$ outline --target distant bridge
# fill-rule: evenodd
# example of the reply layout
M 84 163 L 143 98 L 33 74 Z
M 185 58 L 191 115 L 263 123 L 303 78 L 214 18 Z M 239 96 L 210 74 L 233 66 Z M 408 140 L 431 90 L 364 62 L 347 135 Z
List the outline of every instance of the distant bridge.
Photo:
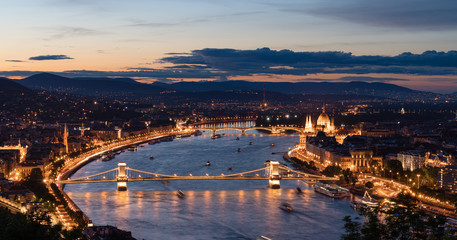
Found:
M 240 131 L 243 136 L 247 130 L 263 130 L 271 132 L 273 134 L 278 134 L 285 131 L 295 131 L 301 133 L 305 133 L 305 128 L 299 127 L 282 126 L 262 127 L 254 127 L 256 126 L 250 127 L 233 127 L 229 126 L 213 127 L 198 126 L 194 126 L 194 129 L 202 131 L 212 131 L 213 135 L 222 130 L 236 130 Z
M 117 168 L 106 171 L 88 176 L 73 179 L 61 180 L 56 181 L 57 184 L 93 183 L 102 182 L 117 182 L 117 189 L 122 191 L 127 189 L 127 182 L 140 181 L 159 181 L 182 180 L 268 180 L 270 188 L 280 188 L 280 180 L 302 180 L 313 181 L 338 180 L 338 178 L 329 177 L 310 174 L 294 170 L 284 166 L 281 166 L 278 161 L 266 161 L 265 167 L 245 172 L 230 174 L 223 174 L 215 176 L 211 176 L 207 174 L 204 176 L 194 176 L 191 174 L 184 176 L 162 174 L 149 172 L 128 168 L 124 162 L 119 163 Z

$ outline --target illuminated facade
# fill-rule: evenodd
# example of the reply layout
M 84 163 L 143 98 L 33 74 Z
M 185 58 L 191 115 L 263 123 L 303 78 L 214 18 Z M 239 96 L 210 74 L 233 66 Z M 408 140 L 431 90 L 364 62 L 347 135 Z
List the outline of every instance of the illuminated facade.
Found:
M 305 132 L 310 133 L 316 133 L 320 131 L 327 133 L 333 133 L 335 130 L 334 124 L 333 122 L 325 111 L 325 107 L 322 107 L 322 112 L 319 116 L 314 126 L 312 119 L 310 115 L 307 115 L 306 119 L 305 128 Z
M 453 193 L 457 192 L 457 166 L 455 165 L 450 165 L 440 169 L 438 175 L 438 187 L 447 191 L 449 191 Z

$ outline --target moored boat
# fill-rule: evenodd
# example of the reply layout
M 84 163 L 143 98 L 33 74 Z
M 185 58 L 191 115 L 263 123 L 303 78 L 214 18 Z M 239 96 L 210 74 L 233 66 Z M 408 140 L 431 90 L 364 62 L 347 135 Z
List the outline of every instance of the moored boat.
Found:
M 102 161 L 109 161 L 115 158 L 115 154 L 114 153 L 110 153 L 101 157 Z
M 362 199 L 358 201 L 353 201 L 351 202 L 351 206 L 354 208 L 374 208 L 379 206 L 379 204 L 375 199 L 374 200 L 366 190 L 365 193 Z
M 324 184 L 320 182 L 317 182 L 314 186 L 314 190 L 319 193 L 323 194 L 329 197 L 336 198 L 336 199 L 348 197 L 351 195 L 348 189 L 340 187 L 336 185 L 332 184 Z

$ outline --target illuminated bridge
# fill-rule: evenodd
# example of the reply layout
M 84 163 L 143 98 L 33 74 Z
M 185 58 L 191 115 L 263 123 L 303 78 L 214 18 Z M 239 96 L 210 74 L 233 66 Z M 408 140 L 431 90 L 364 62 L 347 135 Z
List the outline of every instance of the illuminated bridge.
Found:
M 267 161 L 264 167 L 254 170 L 231 174 L 223 174 L 215 176 L 211 176 L 207 174 L 204 176 L 194 176 L 191 174 L 184 176 L 162 174 L 149 172 L 128 168 L 124 162 L 119 163 L 117 168 L 88 176 L 73 179 L 61 180 L 56 181 L 57 184 L 92 183 L 103 182 L 117 182 L 117 189 L 122 191 L 127 189 L 127 182 L 140 181 L 159 181 L 182 180 L 268 180 L 270 188 L 280 188 L 280 180 L 305 180 L 310 181 L 339 180 L 336 178 L 328 177 L 310 174 L 294 170 L 284 166 L 280 165 L 278 161 Z
M 212 131 L 214 136 L 218 131 L 225 130 L 236 130 L 240 131 L 243 136 L 247 130 L 263 130 L 271 132 L 273 134 L 278 134 L 285 131 L 294 131 L 298 132 L 303 133 L 305 132 L 305 128 L 297 127 L 282 126 L 262 127 L 257 127 L 253 126 L 251 127 L 221 126 L 208 127 L 204 126 L 196 126 L 192 127 L 196 130 L 205 131 Z

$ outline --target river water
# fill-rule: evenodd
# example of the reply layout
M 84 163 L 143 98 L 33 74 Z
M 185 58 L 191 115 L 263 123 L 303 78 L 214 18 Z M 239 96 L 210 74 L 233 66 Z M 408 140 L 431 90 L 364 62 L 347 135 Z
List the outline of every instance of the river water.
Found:
M 155 181 L 145 182 L 128 182 L 128 191 L 120 192 L 116 191 L 116 183 L 68 184 L 65 190 L 74 201 L 93 221 L 97 225 L 112 225 L 124 230 L 132 231 L 133 237 L 140 239 L 254 239 L 259 236 L 263 235 L 275 240 L 284 239 L 338 239 L 344 231 L 342 218 L 347 215 L 355 217 L 357 213 L 350 207 L 349 200 L 335 200 L 314 192 L 313 188 L 300 181 L 281 181 L 281 189 L 269 189 L 267 180 L 214 180 L 210 181 L 171 181 L 167 184 Z M 88 164 L 75 173 L 72 178 L 81 177 L 116 168 L 118 162 L 126 162 L 128 167 L 154 173 L 185 175 L 216 175 L 240 172 L 262 168 L 266 160 L 276 160 L 289 165 L 282 158 L 284 152 L 300 140 L 298 135 L 289 135 L 273 136 L 253 130 L 242 136 L 233 130 L 226 130 L 226 135 L 213 141 L 208 133 L 200 136 L 177 139 L 173 141 L 139 147 L 137 152 L 123 152 L 107 163 L 97 160 Z M 293 213 L 287 213 L 278 207 L 284 202 L 289 202 L 293 208 Z M 184 190 L 186 197 L 181 199 L 176 196 L 176 190 Z M 294 192 L 297 186 L 303 189 L 304 194 L 299 195 Z M 211 161 L 211 166 L 205 166 L 206 161 Z M 232 166 L 232 172 L 228 171 L 228 166 Z M 154 160 L 149 159 L 150 154 L 154 156 Z

